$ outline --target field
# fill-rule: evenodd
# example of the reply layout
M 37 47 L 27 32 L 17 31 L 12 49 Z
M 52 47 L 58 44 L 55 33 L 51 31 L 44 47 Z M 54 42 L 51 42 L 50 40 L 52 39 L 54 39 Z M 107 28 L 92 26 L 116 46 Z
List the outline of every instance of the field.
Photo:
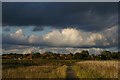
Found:
M 2 61 L 2 66 L 3 64 L 2 71 L 2 77 L 5 78 L 119 78 L 118 74 L 119 72 L 119 62 L 117 61 L 83 61 L 67 60 L 36 60 L 10 60 L 6 59 Z
M 79 78 L 118 78 L 118 69 L 119 71 L 118 66 L 119 68 L 118 63 L 117 61 L 84 61 L 82 62 L 77 62 L 73 67 L 73 69 L 78 77 Z
M 2 76 L 4 78 L 65 78 L 66 76 L 66 71 L 67 67 L 66 65 L 71 63 L 71 61 L 66 61 L 62 60 L 58 62 L 57 60 L 3 60 L 2 63 L 3 66 L 2 69 L 3 70 L 2 73 L 3 71 Z

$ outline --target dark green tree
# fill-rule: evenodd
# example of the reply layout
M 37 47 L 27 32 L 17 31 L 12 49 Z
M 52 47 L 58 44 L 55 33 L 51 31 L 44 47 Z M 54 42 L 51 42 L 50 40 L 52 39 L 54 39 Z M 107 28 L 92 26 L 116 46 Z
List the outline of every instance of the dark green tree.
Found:
M 116 52 L 113 52 L 111 55 L 112 59 L 120 59 L 120 53 Z
M 106 60 L 110 60 L 111 58 L 111 52 L 109 51 L 105 51 L 101 52 L 101 59 Z
M 35 58 L 40 58 L 40 56 L 41 56 L 39 52 L 36 52 L 32 54 L 32 57 Z
M 83 50 L 82 50 L 80 54 L 81 54 L 81 59 L 88 59 L 89 55 L 89 52 L 86 50 L 87 51 Z
M 81 59 L 81 54 L 78 52 L 77 51 L 74 55 L 74 59 L 76 60 Z

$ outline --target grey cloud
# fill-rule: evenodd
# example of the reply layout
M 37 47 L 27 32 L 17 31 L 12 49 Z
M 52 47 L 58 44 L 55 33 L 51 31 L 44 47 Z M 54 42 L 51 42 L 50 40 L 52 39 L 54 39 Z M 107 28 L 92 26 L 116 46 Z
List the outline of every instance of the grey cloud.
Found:
M 5 44 L 3 43 L 10 44 L 20 44 L 18 45 L 24 44 L 22 45 L 27 44 L 28 44 L 28 42 L 27 38 L 23 33 L 21 29 L 20 29 L 14 33 L 8 34 L 2 34 L 2 43 Z
M 41 31 L 45 29 L 41 26 L 35 26 L 33 29 L 33 31 Z
M 7 27 L 2 30 L 8 32 L 11 30 L 9 29 L 11 28 Z
M 50 25 L 56 28 L 66 28 L 66 26 L 71 26 L 76 27 L 79 29 L 81 29 L 87 31 L 98 31 L 103 30 L 106 28 L 111 27 L 117 24 L 118 20 L 117 22 L 118 4 L 117 2 L 97 2 L 92 3 L 94 2 L 87 3 L 89 2 L 83 3 L 85 2 L 60 2 L 62 3 L 54 2 L 45 2 L 47 3 L 42 2 L 34 3 L 36 2 L 28 3 L 30 2 L 16 3 L 12 3 L 3 2 L 3 7 L 2 5 L 3 12 L 2 10 L 3 16 L 2 15 L 3 21 L 3 25 L 7 25 L 24 26 L 24 25 L 27 26 L 31 25 L 38 26 L 44 26 Z M 33 31 L 36 31 L 37 26 Z M 42 28 L 37 29 L 37 30 L 41 30 Z

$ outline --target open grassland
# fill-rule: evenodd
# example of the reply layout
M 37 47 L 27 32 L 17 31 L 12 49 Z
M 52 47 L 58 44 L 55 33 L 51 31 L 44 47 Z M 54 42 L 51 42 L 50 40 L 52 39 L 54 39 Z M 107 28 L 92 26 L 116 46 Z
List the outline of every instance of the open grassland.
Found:
M 66 72 L 67 66 L 65 65 L 70 64 L 70 61 L 66 61 L 60 60 L 59 62 L 56 60 L 3 60 L 2 65 L 3 63 L 2 72 L 2 77 L 5 78 L 65 78 L 66 76 Z
M 120 65 L 119 61 L 83 61 L 67 60 L 41 60 L 37 59 L 33 60 L 8 60 L 6 59 L 2 61 L 2 77 L 5 78 L 64 78 L 68 77 L 65 75 L 70 75 L 66 72 L 69 72 L 69 68 L 71 68 L 71 70 L 74 74 L 76 78 L 119 78 L 120 72 L 120 68 L 119 64 Z
M 36 66 L 22 67 L 17 68 L 13 69 L 7 69 L 3 71 L 3 78 L 65 78 L 66 77 L 66 73 L 65 73 L 67 68 L 68 67 L 64 65 L 62 66 Z
M 118 61 L 80 61 L 82 62 L 77 62 L 73 67 L 73 69 L 78 78 L 118 78 L 119 68 Z
M 22 67 L 29 66 L 44 66 L 42 65 L 47 66 L 54 66 L 52 65 L 57 66 L 61 66 L 71 64 L 77 62 L 74 60 L 47 60 L 43 59 L 45 60 L 40 59 L 28 60 L 19 60 L 7 59 L 3 59 L 2 61 L 2 65 L 3 69 L 12 68 Z

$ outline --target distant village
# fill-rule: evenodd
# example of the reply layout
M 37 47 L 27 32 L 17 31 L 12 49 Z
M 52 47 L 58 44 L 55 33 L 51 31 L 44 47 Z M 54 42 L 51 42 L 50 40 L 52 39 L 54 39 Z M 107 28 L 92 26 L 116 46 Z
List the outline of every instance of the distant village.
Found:
M 90 55 L 88 51 L 84 50 L 80 52 L 76 52 L 74 55 L 73 53 L 65 54 L 56 53 L 48 52 L 43 53 L 35 52 L 24 54 L 11 53 L 7 54 L 2 54 L 2 59 L 7 59 L 22 60 L 26 60 L 41 59 L 47 59 L 62 60 L 119 60 L 120 58 L 120 52 L 116 52 L 104 51 L 100 53 L 102 54 L 96 54 L 98 55 L 92 54 Z

